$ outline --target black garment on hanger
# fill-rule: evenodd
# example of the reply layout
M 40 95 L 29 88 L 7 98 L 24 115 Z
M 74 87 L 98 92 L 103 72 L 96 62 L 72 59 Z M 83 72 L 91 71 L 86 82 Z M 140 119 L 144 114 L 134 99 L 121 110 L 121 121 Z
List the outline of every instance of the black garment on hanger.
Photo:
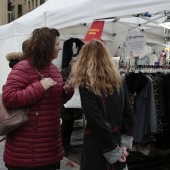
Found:
M 84 44 L 85 43 L 80 40 L 81 39 L 75 38 L 71 38 L 67 40 L 64 42 L 63 48 L 62 63 L 62 69 L 65 68 L 67 68 L 69 65 L 70 61 L 73 56 L 73 50 L 72 46 L 73 48 L 73 43 L 76 43 L 76 47 L 78 48 L 77 53 L 78 54 Z
M 132 72 L 130 73 L 126 76 L 125 81 L 127 85 L 128 90 L 129 90 L 133 95 L 136 91 L 137 93 L 141 91 L 141 90 L 146 84 L 148 80 L 148 79 L 142 72 L 136 73 Z

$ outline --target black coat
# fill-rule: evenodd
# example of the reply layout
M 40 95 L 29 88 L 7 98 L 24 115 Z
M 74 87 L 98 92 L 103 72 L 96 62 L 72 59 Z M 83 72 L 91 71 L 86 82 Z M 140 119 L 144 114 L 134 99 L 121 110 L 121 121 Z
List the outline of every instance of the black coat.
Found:
M 116 163 L 110 165 L 103 155 L 104 154 L 114 150 L 116 146 L 120 146 L 121 142 L 121 135 L 123 134 L 131 137 L 134 125 L 133 111 L 130 104 L 126 88 L 124 85 L 119 94 L 115 88 L 114 94 L 107 97 L 101 97 L 90 92 L 83 88 L 79 88 L 83 112 L 85 115 L 87 120 L 87 124 L 85 129 L 84 138 L 84 147 L 82 155 L 81 170 L 106 170 L 110 169 L 119 170 L 123 170 L 125 166 L 125 163 L 121 163 L 117 161 Z M 110 123 L 110 127 L 106 125 Z
M 78 49 L 77 54 L 78 54 L 84 44 L 80 39 L 76 38 L 71 38 L 67 40 L 66 40 L 63 45 L 63 49 L 62 60 L 62 69 L 66 68 L 68 67 L 71 60 L 73 56 L 73 49 L 72 49 L 74 41 L 76 43 L 76 47 L 78 47 Z

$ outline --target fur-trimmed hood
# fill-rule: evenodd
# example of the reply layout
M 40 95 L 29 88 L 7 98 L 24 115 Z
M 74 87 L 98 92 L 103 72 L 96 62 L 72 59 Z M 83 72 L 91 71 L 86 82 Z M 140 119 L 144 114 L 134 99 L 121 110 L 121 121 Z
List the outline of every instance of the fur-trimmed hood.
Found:
M 8 54 L 7 53 L 6 58 L 9 62 L 9 67 L 11 68 L 15 67 L 13 66 L 18 63 L 18 62 L 22 60 L 24 55 L 23 56 L 23 52 L 13 52 Z
M 10 53 L 6 55 L 6 59 L 9 61 L 14 60 L 18 60 L 18 61 L 22 60 L 23 56 L 23 52 L 13 52 L 11 53 Z

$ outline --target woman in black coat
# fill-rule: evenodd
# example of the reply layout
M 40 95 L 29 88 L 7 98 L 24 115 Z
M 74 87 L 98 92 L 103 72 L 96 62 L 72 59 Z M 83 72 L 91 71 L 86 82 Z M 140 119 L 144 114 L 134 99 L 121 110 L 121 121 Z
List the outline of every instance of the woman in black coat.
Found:
M 86 119 L 84 135 L 84 148 L 82 154 L 81 166 L 81 170 L 123 170 L 127 169 L 126 158 L 128 155 L 127 149 L 131 149 L 133 139 L 132 134 L 134 125 L 134 121 L 133 112 L 130 104 L 126 87 L 124 83 L 122 82 L 121 77 L 115 65 L 112 60 L 110 55 L 105 45 L 100 41 L 96 40 L 92 40 L 83 46 L 82 50 L 79 55 L 77 62 L 74 64 L 72 72 L 72 82 L 75 87 L 79 87 L 80 94 L 83 112 L 85 115 Z

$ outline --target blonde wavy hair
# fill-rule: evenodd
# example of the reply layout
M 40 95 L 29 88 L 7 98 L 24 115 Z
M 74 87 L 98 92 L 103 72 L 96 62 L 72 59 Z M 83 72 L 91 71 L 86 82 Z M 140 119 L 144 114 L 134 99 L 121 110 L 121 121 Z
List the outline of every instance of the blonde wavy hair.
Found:
M 102 93 L 106 96 L 113 94 L 115 88 L 119 91 L 121 84 L 121 77 L 118 71 L 114 62 L 111 58 L 111 56 L 109 52 L 104 43 L 99 40 L 91 40 L 83 46 L 77 58 L 77 60 L 74 64 L 72 68 L 71 74 L 72 78 L 72 83 L 74 87 L 80 87 L 78 86 L 84 87 L 90 91 L 94 92 L 95 94 L 100 95 Z

